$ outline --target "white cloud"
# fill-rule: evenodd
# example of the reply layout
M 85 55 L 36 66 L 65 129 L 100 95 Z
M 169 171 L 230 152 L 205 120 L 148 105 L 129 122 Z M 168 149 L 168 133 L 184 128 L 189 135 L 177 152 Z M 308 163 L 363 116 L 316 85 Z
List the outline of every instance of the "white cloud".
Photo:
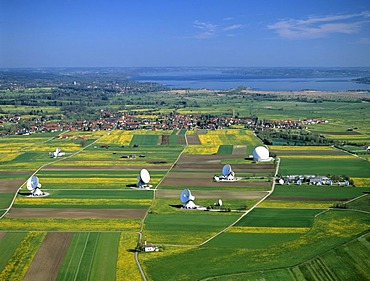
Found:
M 217 25 L 211 24 L 212 23 L 201 22 L 197 20 L 195 20 L 193 26 L 198 30 L 198 34 L 196 36 L 197 39 L 206 39 L 211 38 L 215 36 L 216 32 Z
M 240 29 L 242 26 L 241 24 L 236 24 L 228 26 L 227 26 L 223 28 L 223 31 L 228 31 Z
M 306 19 L 292 19 L 282 20 L 267 26 L 268 29 L 273 30 L 282 38 L 293 39 L 303 39 L 322 38 L 334 33 L 351 34 L 359 32 L 364 24 L 369 23 L 370 12 L 341 15 L 331 15 L 320 17 L 310 17 Z
M 214 24 L 197 20 L 193 22 L 193 27 L 196 29 L 197 33 L 194 37 L 194 38 L 199 39 L 209 39 L 222 35 L 226 36 L 230 36 L 230 32 L 238 30 L 242 28 L 241 24 L 224 25 L 226 24 Z M 235 37 L 235 34 L 231 35 Z M 231 17 L 230 20 L 232 20 Z

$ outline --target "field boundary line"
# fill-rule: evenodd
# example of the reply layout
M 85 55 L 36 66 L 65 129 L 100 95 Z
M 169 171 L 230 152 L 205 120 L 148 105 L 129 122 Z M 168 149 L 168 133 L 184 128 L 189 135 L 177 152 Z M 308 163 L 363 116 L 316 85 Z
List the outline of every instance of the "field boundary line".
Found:
M 93 254 L 92 256 L 88 270 L 87 280 L 89 280 L 90 274 L 91 274 L 91 270 L 95 257 L 96 250 L 98 246 L 99 241 L 101 234 L 100 236 L 100 231 L 99 233 L 98 231 L 96 240 L 95 242 Z
M 78 266 L 76 270 L 76 273 L 74 277 L 74 281 L 76 281 L 77 277 L 79 272 L 80 266 L 81 265 L 84 254 L 87 247 L 88 241 L 90 236 L 90 232 L 88 232 L 88 235 L 85 242 L 84 248 L 81 254 L 80 260 Z
M 153 207 L 156 197 L 156 192 L 158 188 L 165 178 L 167 176 L 177 163 L 184 152 L 188 146 L 188 141 L 185 133 L 184 138 L 185 136 L 185 146 L 181 152 L 179 154 L 177 158 L 167 171 L 166 173 L 161 179 L 153 190 L 153 195 L 152 202 L 145 215 L 143 219 L 142 219 L 140 231 L 138 232 L 139 236 L 139 241 L 143 240 L 142 239 L 142 233 L 144 229 L 144 223 L 149 213 L 150 208 Z M 137 250 L 135 253 L 135 258 L 137 266 L 139 269 L 143 280 L 145 281 L 147 280 L 144 271 L 143 271 L 138 257 L 139 253 Z
M 81 149 L 79 151 L 75 152 L 68 156 L 57 160 L 46 163 L 39 167 L 30 177 L 34 176 L 37 173 L 42 169 L 47 166 L 64 160 L 69 158 L 79 153 L 80 153 L 97 142 L 98 141 L 104 136 L 110 134 L 108 133 L 107 133 L 102 136 L 98 138 L 94 141 Z M 26 181 L 21 184 L 15 193 L 12 201 L 9 207 L 7 208 L 5 213 L 0 216 L 0 220 L 8 213 L 14 204 L 15 201 L 18 193 L 22 187 L 23 185 L 27 183 L 28 179 Z M 44 143 L 50 141 L 50 139 L 49 139 L 42 143 Z M 58 136 L 64 133 L 66 132 L 62 132 L 62 133 L 58 135 Z M 52 140 L 54 138 L 53 136 Z

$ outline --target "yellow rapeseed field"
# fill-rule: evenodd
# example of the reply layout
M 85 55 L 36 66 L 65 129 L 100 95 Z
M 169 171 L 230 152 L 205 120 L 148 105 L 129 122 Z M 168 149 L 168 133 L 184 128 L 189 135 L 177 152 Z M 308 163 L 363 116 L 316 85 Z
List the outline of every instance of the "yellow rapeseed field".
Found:
M 131 133 L 131 131 L 126 131 L 116 130 L 111 131 L 111 132 L 99 139 L 98 144 L 112 144 L 125 145 L 129 145 L 133 136 L 129 133 Z
M 209 154 L 215 154 L 218 152 L 219 146 L 210 146 L 194 145 L 190 145 L 188 146 L 187 146 L 184 152 L 184 153 L 189 154 L 202 154 L 200 155 Z
M 123 205 L 121 206 L 130 205 L 141 206 L 145 207 L 150 205 L 152 200 L 150 199 L 80 199 L 64 198 L 60 199 L 48 198 L 32 198 L 18 197 L 15 202 L 15 204 L 30 205 L 28 206 L 37 205 L 46 205 L 51 207 L 55 205 L 74 205 L 78 206 L 95 205 L 104 205 L 108 206 L 113 205 Z
M 117 264 L 116 275 L 116 281 L 129 280 L 142 280 L 141 275 L 136 264 L 135 257 L 135 253 L 129 250 L 135 249 L 138 239 L 138 235 L 135 233 L 122 232 L 120 238 L 118 252 Z
M 0 152 L 0 162 L 6 162 L 14 160 L 15 158 L 21 154 L 22 153 L 17 152 L 13 152 L 3 153 Z
M 279 233 L 283 234 L 290 233 L 306 233 L 311 230 L 309 229 L 311 228 L 287 227 L 245 227 L 241 226 L 243 227 L 232 227 L 227 230 L 227 232 L 234 233 Z
M 54 184 L 52 183 L 59 184 L 63 183 L 70 184 L 97 184 L 95 185 L 102 184 L 121 184 L 123 185 L 137 182 L 137 179 L 135 175 L 134 177 L 130 178 L 77 178 L 40 178 L 40 182 L 43 184 Z M 153 178 L 152 178 L 150 182 L 155 183 L 159 181 L 159 179 Z
M 0 220 L 0 228 L 3 230 L 22 231 L 26 230 L 27 231 L 139 231 L 141 224 L 141 219 L 58 219 L 44 218 L 22 219 L 12 219 L 4 218 Z
M 8 262 L 3 270 L 0 274 L 0 280 L 22 280 L 28 270 L 35 255 L 41 243 L 46 236 L 46 232 L 29 232 L 26 236 L 22 241 Z
M 334 203 L 329 201 L 328 202 L 324 202 L 320 201 L 316 202 L 312 201 L 290 201 L 266 200 L 259 204 L 259 207 L 264 208 L 304 208 L 302 209 L 311 208 L 326 209 L 331 207 Z
M 353 180 L 356 187 L 370 187 L 370 178 L 350 178 Z

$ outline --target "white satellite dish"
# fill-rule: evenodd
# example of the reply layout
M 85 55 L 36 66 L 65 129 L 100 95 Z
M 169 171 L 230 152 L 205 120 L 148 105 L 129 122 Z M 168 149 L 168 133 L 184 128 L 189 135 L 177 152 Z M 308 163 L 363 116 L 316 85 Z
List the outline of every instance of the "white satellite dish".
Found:
M 40 185 L 39 180 L 37 176 L 32 176 L 28 179 L 27 184 L 27 189 L 31 191 L 39 187 L 41 187 L 41 183 Z
M 149 188 L 153 186 L 149 185 L 150 177 L 150 175 L 148 171 L 149 170 L 143 169 L 140 172 L 140 176 L 139 176 L 136 178 L 140 181 L 137 184 L 138 187 L 141 188 Z
M 38 177 L 33 175 L 33 176 L 30 177 L 27 182 L 27 189 L 31 191 L 32 196 L 41 196 L 45 194 L 40 190 L 41 186 L 41 183 L 40 185 Z
M 222 206 L 223 203 L 221 199 L 219 199 L 218 202 L 218 206 Z
M 279 179 L 279 184 L 282 185 L 284 184 L 284 180 L 283 179 Z
M 50 153 L 51 155 L 51 157 L 56 158 L 62 156 L 66 155 L 65 154 L 63 151 L 62 153 L 60 148 L 56 148 L 55 152 Z
M 150 175 L 148 171 L 146 169 L 142 169 L 140 173 L 140 177 L 143 182 L 147 184 L 148 182 L 149 184 L 150 179 Z
M 237 178 L 236 179 L 235 174 L 232 170 L 231 166 L 228 164 L 226 164 L 222 169 L 222 175 L 218 176 L 214 176 L 213 180 L 214 179 L 217 182 L 223 181 L 224 182 L 233 182 L 241 179 L 242 178 Z
M 192 195 L 190 190 L 189 189 L 185 189 L 181 192 L 180 197 L 180 201 L 184 204 L 188 203 L 187 202 L 195 200 L 195 197 Z

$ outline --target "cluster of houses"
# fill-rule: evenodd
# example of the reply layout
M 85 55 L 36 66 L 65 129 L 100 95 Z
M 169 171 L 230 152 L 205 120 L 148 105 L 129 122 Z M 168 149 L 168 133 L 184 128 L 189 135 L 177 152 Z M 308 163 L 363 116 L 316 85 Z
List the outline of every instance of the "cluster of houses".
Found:
M 349 186 L 350 184 L 349 180 L 345 179 L 346 178 L 337 179 L 335 180 L 331 178 L 326 176 L 306 175 L 286 175 L 288 176 L 281 177 L 278 179 L 278 183 L 282 185 L 289 185 L 293 184 L 297 185 L 301 185 L 305 183 L 309 185 L 319 185 L 317 186 L 326 185 L 332 185 Z
M 13 134 L 28 134 L 38 132 L 78 131 L 90 131 L 119 129 L 124 130 L 130 130 L 145 129 L 150 130 L 195 129 L 206 129 L 210 130 L 227 128 L 237 125 L 242 125 L 246 128 L 252 129 L 275 128 L 283 128 L 288 129 L 303 128 L 308 124 L 323 123 L 327 123 L 327 120 L 319 120 L 315 119 L 303 120 L 290 120 L 274 121 L 258 120 L 258 118 L 243 118 L 227 116 L 215 116 L 204 114 L 180 114 L 176 113 L 160 114 L 157 113 L 152 115 L 147 114 L 142 115 L 138 113 L 124 113 L 101 110 L 99 118 L 94 120 L 81 120 L 73 122 L 46 120 L 33 117 L 32 120 L 18 116 L 6 115 L 1 116 L 0 121 L 0 128 L 4 123 L 25 124 L 28 126 L 19 126 L 16 132 L 10 132 Z

